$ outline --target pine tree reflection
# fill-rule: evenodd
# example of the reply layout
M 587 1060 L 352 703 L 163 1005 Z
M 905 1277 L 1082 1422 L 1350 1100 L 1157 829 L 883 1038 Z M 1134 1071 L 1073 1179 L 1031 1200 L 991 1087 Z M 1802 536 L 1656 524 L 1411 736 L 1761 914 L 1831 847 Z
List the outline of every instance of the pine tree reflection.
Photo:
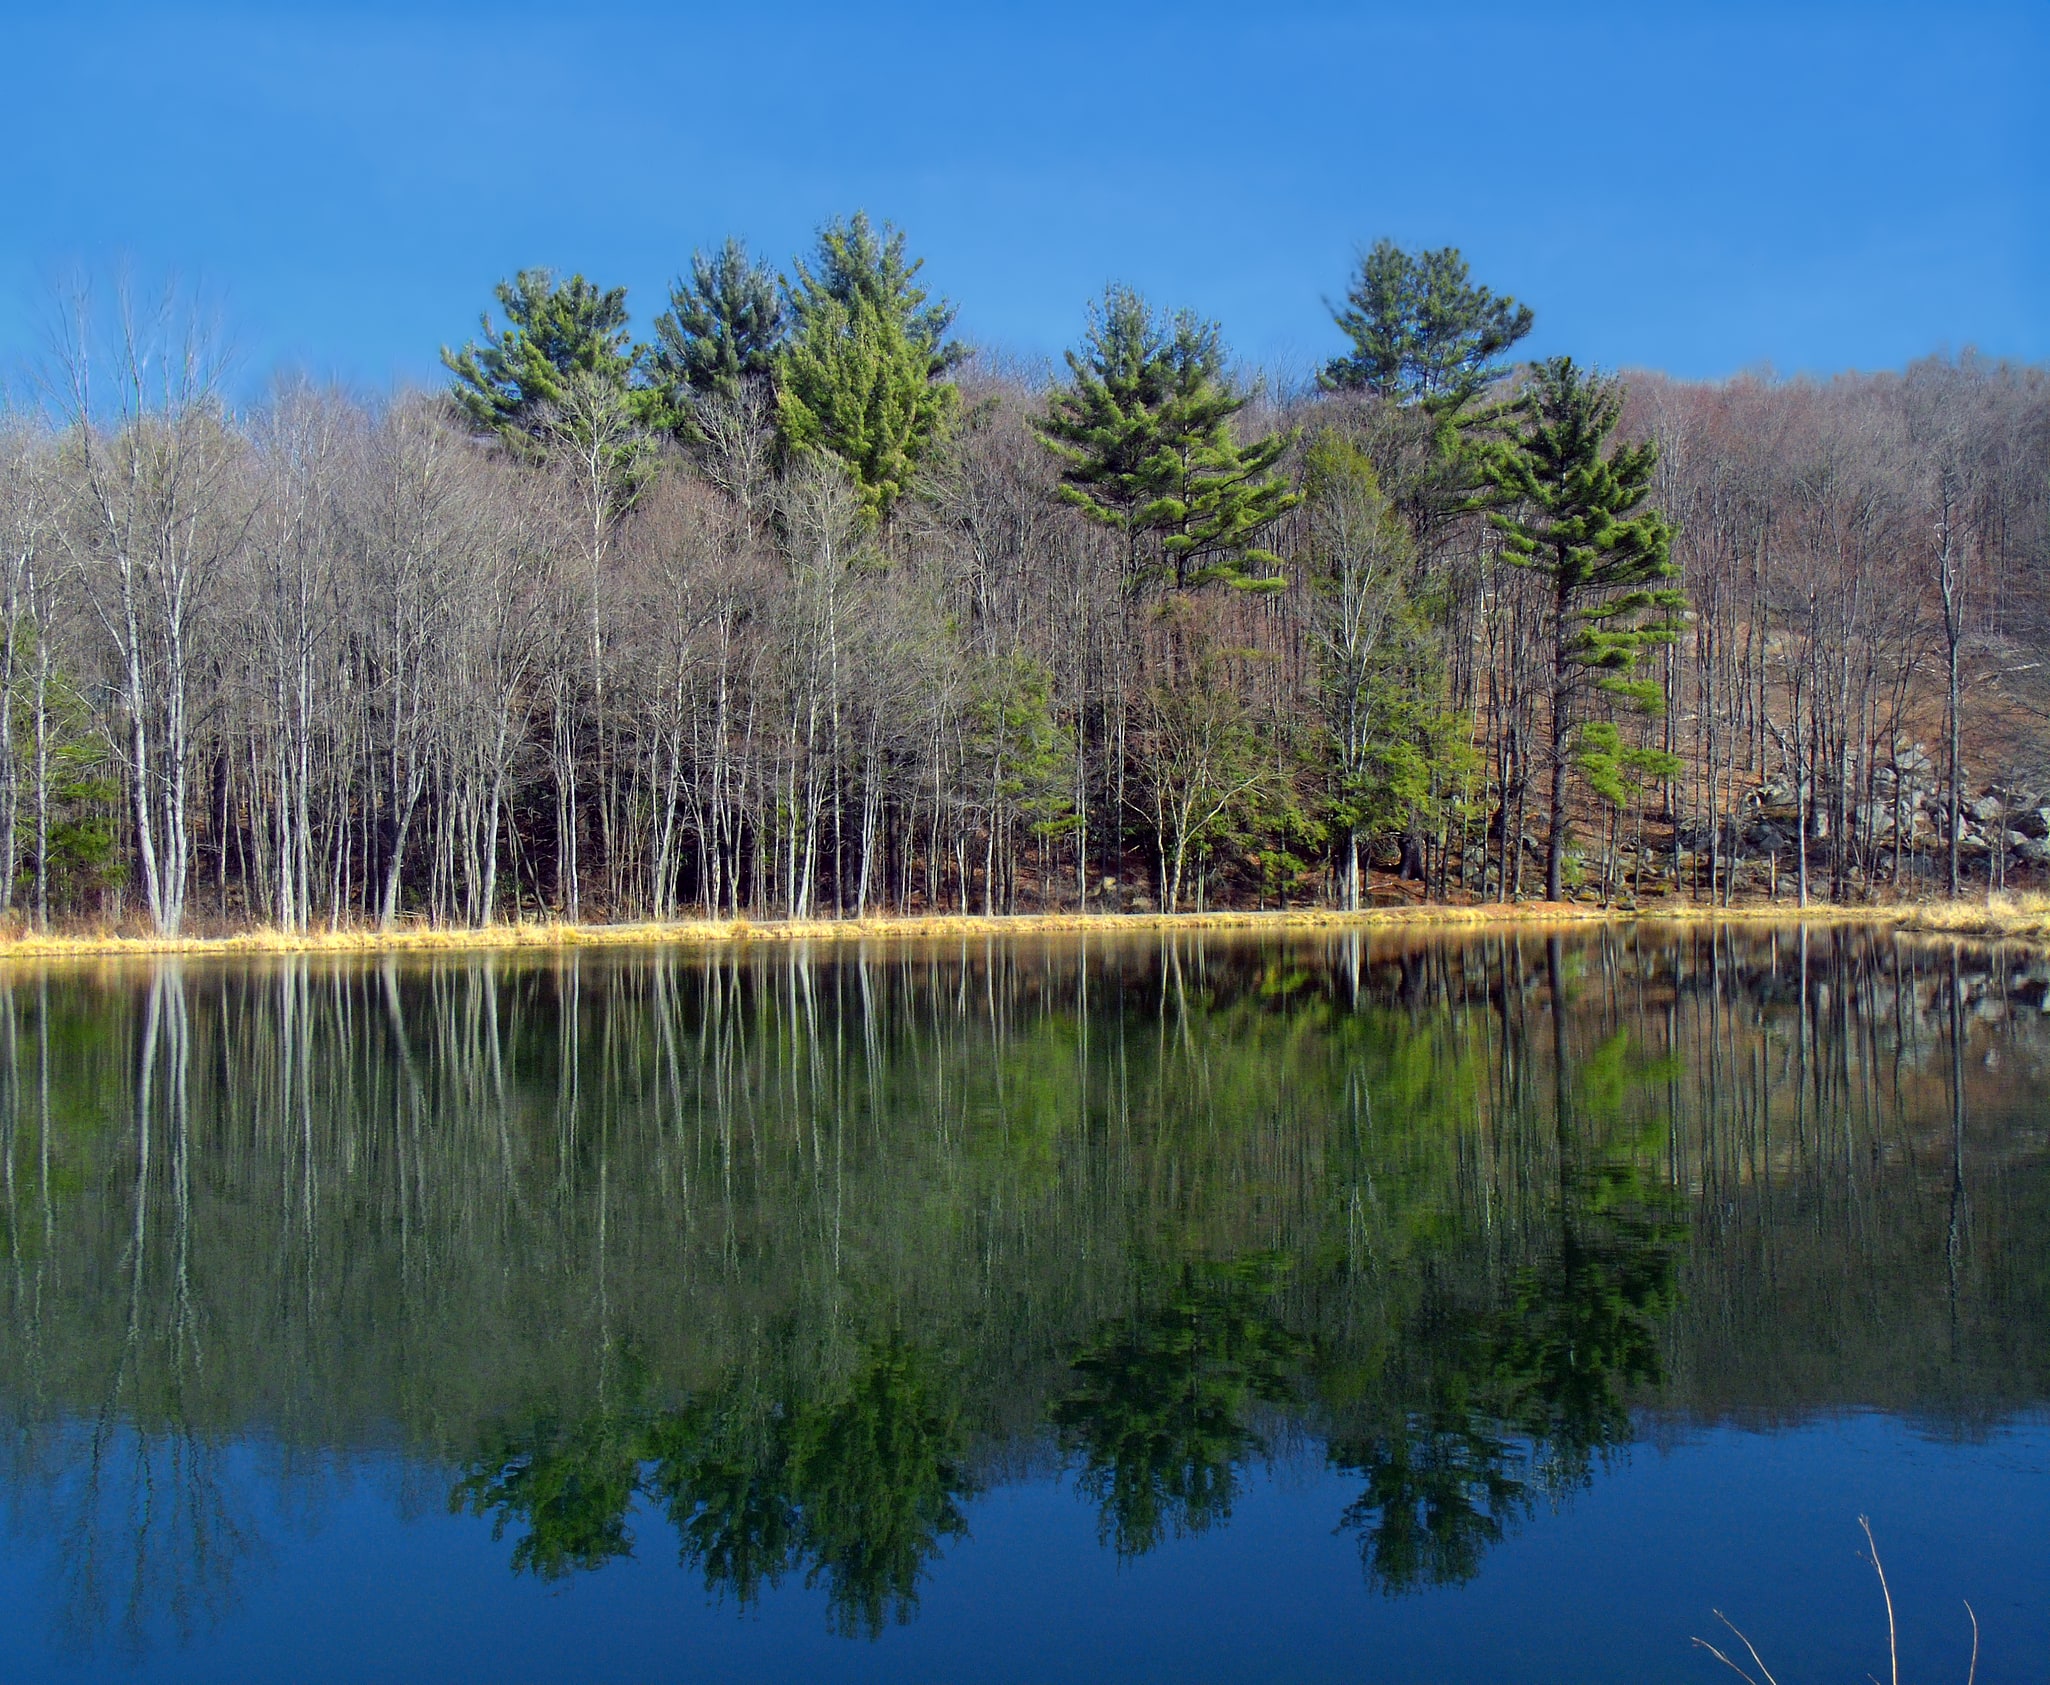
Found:
M 1282 1328 L 1269 1309 L 1281 1269 L 1277 1259 L 1257 1258 L 1228 1263 L 1186 1264 L 1164 1303 L 1102 1326 L 1072 1362 L 1080 1384 L 1053 1405 L 1051 1415 L 1066 1447 L 1081 1454 L 1080 1487 L 1100 1508 L 1100 1534 L 1123 1556 L 1144 1554 L 1167 1537 L 1197 1533 L 1230 1517 L 1241 1464 L 1265 1448 L 1248 1420 L 1255 1405 L 1286 1403 L 1308 1347 Z
M 1430 1306 L 1407 1327 L 1403 1345 L 1420 1355 L 1428 1406 L 1332 1442 L 1331 1461 L 1367 1484 L 1340 1524 L 1357 1533 L 1367 1580 L 1390 1593 L 1471 1580 L 1489 1549 L 1537 1502 L 1586 1483 L 1595 1462 L 1632 1439 L 1628 1394 L 1661 1381 L 1660 1331 L 1676 1305 L 1676 1268 L 1688 1232 L 1671 1189 L 1648 1174 L 1643 1142 L 1628 1141 L 1633 1098 L 1649 1097 L 1678 1073 L 1672 1059 L 1647 1055 L 1622 1031 L 1605 1036 L 1584 1061 L 1573 1057 L 1563 944 L 1547 943 L 1555 1182 L 1543 1226 L 1551 1235 L 1534 1260 L 1512 1271 L 1493 1304 Z M 1504 1069 L 1529 1068 L 1522 1018 L 1504 1011 Z
M 767 1406 L 743 1385 L 669 1411 L 611 1411 L 568 1426 L 548 1419 L 489 1436 L 450 1496 L 452 1507 L 492 1517 L 495 1537 L 517 1525 L 512 1566 L 548 1578 L 596 1568 L 634 1551 L 628 1522 L 639 1498 L 659 1503 L 678 1535 L 681 1559 L 701 1572 L 708 1591 L 731 1592 L 744 1607 L 793 1571 L 826 1588 L 830 1624 L 845 1635 L 878 1636 L 889 1622 L 910 1620 L 926 1568 L 949 1540 L 967 1532 L 958 1502 L 970 1492 L 957 1404 L 924 1354 L 894 1338 L 869 1350 L 845 1387 L 823 1400 Z
M 1976 1422 L 2040 1404 L 2050 1371 L 2042 1240 L 2050 1208 L 2038 1099 L 2050 1065 L 2042 975 L 1838 932 L 1820 958 L 1726 931 L 1602 937 L 1555 946 L 1511 936 L 1394 949 L 1185 939 L 1179 945 L 752 953 L 239 967 L 0 979 L 0 1488 L 30 1550 L 49 1549 L 51 1622 L 144 1642 L 206 1625 L 238 1598 L 275 1506 L 319 1470 L 390 1460 L 500 1531 L 521 1575 L 571 1577 L 669 1539 L 711 1592 L 751 1606 L 777 1585 L 815 1585 L 837 1630 L 869 1634 L 910 1615 L 936 1561 L 965 1530 L 972 1469 L 1014 1461 L 1050 1432 L 1113 1549 L 1127 1557 L 1223 1523 L 1273 1447 L 1320 1445 L 1357 1482 L 1341 1515 L 1372 1583 L 1393 1590 L 1471 1578 L 1506 1533 L 1630 1441 L 1634 1411 L 1799 1413 L 1854 1404 Z

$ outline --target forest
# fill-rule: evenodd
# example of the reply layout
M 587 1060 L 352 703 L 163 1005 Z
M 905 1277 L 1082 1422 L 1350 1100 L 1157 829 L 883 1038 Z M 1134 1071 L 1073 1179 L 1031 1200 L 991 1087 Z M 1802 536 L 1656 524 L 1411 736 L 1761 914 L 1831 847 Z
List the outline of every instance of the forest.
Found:
M 640 342 L 622 289 L 533 269 L 500 284 L 473 342 L 443 349 L 445 388 L 369 395 L 284 377 L 243 403 L 218 344 L 188 306 L 78 297 L 0 431 L 0 903 L 17 928 L 67 920 L 158 931 L 1063 910 L 1168 911 L 1390 901 L 1881 899 L 2022 885 L 2049 869 L 2050 381 L 2042 367 L 1939 354 L 1897 372 L 1699 382 L 1518 356 L 1534 311 L 1476 281 L 1457 249 L 1365 251 L 1332 308 L 1332 357 L 1294 385 L 1236 362 L 1217 324 L 1110 285 L 1057 368 L 965 344 L 901 229 L 855 214 L 780 272 L 734 241 L 694 254 Z

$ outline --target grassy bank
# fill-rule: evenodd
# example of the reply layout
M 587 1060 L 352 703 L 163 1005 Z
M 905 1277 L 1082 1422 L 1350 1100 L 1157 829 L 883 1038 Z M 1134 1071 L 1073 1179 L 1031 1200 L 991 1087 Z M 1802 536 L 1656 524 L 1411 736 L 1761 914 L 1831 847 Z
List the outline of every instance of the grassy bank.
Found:
M 267 928 L 174 937 L 95 930 L 0 936 L 0 957 L 27 960 L 91 956 L 492 951 L 665 944 L 708 945 L 902 939 L 957 939 L 1086 933 L 1108 935 L 1215 930 L 1321 931 L 1506 927 L 1534 928 L 1641 921 L 1764 924 L 1878 923 L 1918 933 L 2050 943 L 2050 894 L 1865 906 L 1747 904 L 1721 910 L 1679 901 L 1653 903 L 1641 909 L 1603 908 L 1580 902 L 1375 907 L 1355 913 L 1315 908 L 1261 912 L 1217 910 L 1202 913 L 958 915 L 767 921 L 717 920 L 599 924 L 528 922 L 480 928 L 438 929 L 410 926 L 293 932 Z

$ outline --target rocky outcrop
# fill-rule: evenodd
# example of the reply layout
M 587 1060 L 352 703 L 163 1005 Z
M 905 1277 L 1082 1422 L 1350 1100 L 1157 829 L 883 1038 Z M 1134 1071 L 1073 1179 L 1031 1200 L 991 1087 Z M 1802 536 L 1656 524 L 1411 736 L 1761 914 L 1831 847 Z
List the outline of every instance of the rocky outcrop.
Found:
M 1927 855 L 1940 851 L 1948 840 L 1948 801 L 1937 764 L 1924 745 L 1916 744 L 1901 752 L 1896 764 L 1874 769 L 1869 796 L 1847 815 L 1857 844 L 1890 853 L 1896 843 Z M 1981 873 L 1997 854 L 2008 871 L 2050 868 L 2050 799 L 2034 789 L 1993 784 L 1975 788 L 1968 783 L 1960 804 L 1959 853 Z M 1801 822 L 1800 793 L 1784 778 L 1770 778 L 1746 794 L 1740 812 L 1724 819 L 1717 852 L 1727 858 L 1790 861 L 1798 857 Z M 1829 843 L 1833 815 L 1823 806 L 1809 814 L 1808 845 L 1811 865 Z M 1684 827 L 1678 840 L 1684 852 L 1706 853 L 1710 839 L 1705 826 Z

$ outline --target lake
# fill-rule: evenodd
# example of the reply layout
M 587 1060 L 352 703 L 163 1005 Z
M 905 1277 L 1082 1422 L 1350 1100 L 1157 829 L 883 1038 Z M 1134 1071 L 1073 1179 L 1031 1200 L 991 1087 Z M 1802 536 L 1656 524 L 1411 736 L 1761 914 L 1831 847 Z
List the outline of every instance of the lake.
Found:
M 1730 1679 L 1693 1637 L 1735 1648 L 1722 1609 L 1783 1681 L 1887 1678 L 1887 1613 L 1858 1522 L 1867 1515 L 1894 1595 L 1904 1677 L 1964 1681 L 1977 1612 L 1980 1681 L 2041 1681 L 2050 1652 L 2050 962 L 1859 928 L 1611 927 L 1588 934 L 1236 934 L 102 965 L 1 972 L 0 1680 L 1567 1680 Z

